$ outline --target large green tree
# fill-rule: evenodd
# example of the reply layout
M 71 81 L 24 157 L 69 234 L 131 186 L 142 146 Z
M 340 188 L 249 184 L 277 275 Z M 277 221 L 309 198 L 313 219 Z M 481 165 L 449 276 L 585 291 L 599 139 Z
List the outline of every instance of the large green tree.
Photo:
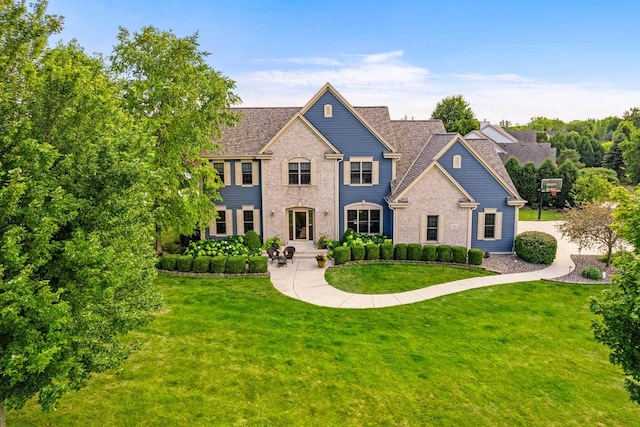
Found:
M 621 143 L 621 147 L 624 161 L 625 161 L 627 178 L 634 184 L 640 183 L 640 128 L 632 132 L 628 141 Z
M 206 61 L 208 53 L 199 50 L 198 34 L 181 38 L 172 33 L 152 27 L 147 27 L 133 34 L 121 27 L 118 37 L 118 42 L 111 57 L 111 70 L 122 86 L 124 106 L 143 128 L 155 138 L 154 156 L 155 184 L 153 189 L 154 205 L 153 213 L 158 234 L 157 249 L 159 249 L 159 232 L 170 229 L 181 234 L 192 235 L 195 229 L 203 228 L 215 214 L 214 200 L 221 183 L 216 177 L 215 171 L 204 162 L 202 156 L 202 150 L 215 150 L 223 127 L 235 124 L 239 118 L 229 108 L 241 100 L 231 91 L 235 88 L 235 82 L 213 69 Z
M 640 404 L 640 315 L 640 259 L 638 252 L 640 245 L 640 189 L 634 194 L 630 194 L 621 188 L 614 190 L 613 200 L 619 204 L 615 214 L 617 232 L 634 246 L 634 252 L 616 262 L 617 274 L 613 276 L 611 287 L 603 291 L 591 301 L 591 311 L 599 318 L 592 323 L 595 338 L 611 350 L 609 357 L 610 362 L 621 367 L 624 374 L 625 387 L 631 399 Z
M 30 9 L 23 2 L 2 0 L 0 4 L 0 183 L 0 425 L 4 422 L 5 408 L 19 408 L 35 394 L 44 409 L 52 408 L 63 392 L 81 387 L 91 374 L 115 367 L 125 359 L 135 345 L 122 343 L 120 336 L 150 321 L 152 310 L 160 305 L 159 295 L 153 288 L 155 255 L 152 246 L 154 233 L 149 186 L 152 170 L 149 158 L 154 143 L 121 106 L 119 87 L 113 83 L 100 60 L 89 57 L 75 44 L 46 49 L 48 37 L 61 28 L 61 19 L 46 14 L 46 2 L 37 2 Z
M 445 128 L 448 132 L 456 132 L 465 135 L 471 131 L 479 129 L 479 123 L 474 114 L 469 104 L 462 95 L 456 95 L 443 98 L 438 102 L 431 116 L 432 119 L 439 119 L 443 121 Z

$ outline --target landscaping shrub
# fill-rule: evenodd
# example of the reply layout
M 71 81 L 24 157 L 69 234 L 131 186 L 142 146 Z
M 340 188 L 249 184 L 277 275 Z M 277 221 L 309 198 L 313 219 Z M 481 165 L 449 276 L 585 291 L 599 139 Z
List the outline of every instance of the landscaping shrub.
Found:
M 211 258 L 210 269 L 211 272 L 220 274 L 225 272 L 226 265 L 227 259 L 224 255 L 218 255 Z
M 209 272 L 211 260 L 211 257 L 207 256 L 199 256 L 194 259 L 193 260 L 193 265 L 192 270 L 195 272 L 200 273 L 204 273 Z
M 365 249 L 366 253 L 365 258 L 367 260 L 379 260 L 380 258 L 380 245 L 374 243 L 370 243 L 370 244 L 365 245 Z
M 407 259 L 409 260 L 418 261 L 422 259 L 422 245 L 418 244 L 408 244 L 407 249 Z
M 248 257 L 253 256 L 260 255 L 261 251 L 259 247 L 255 249 L 249 249 L 249 247 L 245 245 L 245 240 L 243 236 L 231 236 L 224 239 L 206 239 L 189 243 L 185 255 L 189 255 L 194 258 L 197 256 L 211 256 L 224 255 L 225 257 L 242 255 L 245 256 L 245 261 Z
M 365 249 L 364 245 L 356 244 L 351 247 L 351 254 L 352 260 L 357 261 L 364 260 L 365 256 Z
M 177 269 L 177 260 L 180 256 L 181 255 L 173 254 L 167 254 L 163 256 L 162 256 L 160 260 L 160 264 L 162 269 L 165 270 L 172 271 Z
M 244 239 L 244 243 L 250 251 L 251 250 L 257 250 L 261 248 L 261 241 L 259 236 L 254 230 L 250 230 L 245 233 Z
M 267 239 L 262 247 L 263 249 L 267 249 L 270 248 L 275 242 L 278 246 L 279 249 L 282 245 L 281 241 L 279 237 L 272 237 Z
M 481 265 L 483 261 L 483 258 L 484 254 L 482 250 L 477 248 L 471 248 L 468 252 L 468 261 L 470 265 Z
M 594 266 L 590 266 L 592 267 L 586 267 L 582 272 L 582 276 L 585 278 L 593 280 L 599 280 L 602 278 L 600 270 L 596 267 Z
M 384 242 L 380 247 L 380 259 L 385 260 L 392 260 L 394 255 L 394 246 L 392 242 Z
M 193 261 L 193 257 L 189 255 L 182 255 L 184 256 L 179 256 L 177 259 L 177 265 L 178 271 L 183 272 L 190 272 L 192 268 Z
M 226 273 L 233 274 L 240 274 L 245 272 L 246 262 L 246 257 L 241 255 L 235 255 L 237 256 L 232 256 L 227 259 L 226 266 Z
M 557 249 L 557 241 L 553 236 L 547 233 L 535 231 L 528 231 L 520 234 L 515 238 L 515 251 L 518 257 L 525 261 L 538 264 L 551 264 L 555 258 Z
M 462 264 L 466 264 L 467 258 L 467 251 L 466 247 L 460 246 L 453 246 L 452 251 L 452 259 L 454 263 Z
M 162 245 L 162 249 L 169 254 L 181 254 L 184 252 L 184 248 L 181 246 L 180 242 L 174 242 L 170 241 L 170 242 L 165 243 Z
M 452 247 L 449 245 L 440 245 L 438 246 L 437 247 L 437 261 L 442 262 L 448 263 L 451 262 L 452 256 Z
M 344 246 L 338 246 L 333 251 L 333 256 L 335 265 L 340 265 L 345 263 L 351 260 L 351 248 Z
M 394 250 L 394 259 L 399 260 L 406 260 L 407 258 L 407 244 L 396 244 Z
M 248 263 L 248 273 L 267 273 L 268 259 L 269 258 L 261 256 L 255 256 L 249 258 Z
M 427 261 L 436 261 L 437 257 L 437 249 L 435 245 L 425 245 L 423 248 L 423 253 L 422 260 Z

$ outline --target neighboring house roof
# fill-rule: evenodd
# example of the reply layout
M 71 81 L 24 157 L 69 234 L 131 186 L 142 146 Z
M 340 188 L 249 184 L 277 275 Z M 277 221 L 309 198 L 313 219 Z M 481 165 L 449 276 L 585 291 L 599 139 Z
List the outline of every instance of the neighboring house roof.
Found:
M 511 130 L 504 130 L 499 126 L 490 124 L 486 120 L 481 123 L 481 129 L 472 131 L 464 137 L 469 140 L 485 141 L 485 145 L 492 146 L 498 155 L 504 165 L 510 157 L 514 157 L 522 164 L 529 162 L 533 163 L 538 167 L 547 159 L 556 160 L 556 149 L 551 147 L 550 143 L 536 143 L 537 132 L 532 130 L 525 130 L 521 131 Z

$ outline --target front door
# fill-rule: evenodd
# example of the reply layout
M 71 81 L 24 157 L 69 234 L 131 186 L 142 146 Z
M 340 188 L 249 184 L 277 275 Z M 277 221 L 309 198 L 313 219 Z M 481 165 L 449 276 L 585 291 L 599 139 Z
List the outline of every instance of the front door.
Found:
M 313 210 L 307 209 L 291 209 L 288 214 L 289 220 L 289 240 L 300 241 L 308 241 L 313 239 Z

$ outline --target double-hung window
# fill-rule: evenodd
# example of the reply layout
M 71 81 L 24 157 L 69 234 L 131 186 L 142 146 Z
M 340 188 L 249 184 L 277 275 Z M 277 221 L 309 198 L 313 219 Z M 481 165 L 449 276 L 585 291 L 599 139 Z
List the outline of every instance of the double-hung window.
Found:
M 349 160 L 344 162 L 344 185 L 361 185 L 363 186 L 378 185 L 379 181 L 379 162 L 373 160 L 373 157 L 351 157 Z
M 242 165 L 242 185 L 252 185 L 253 181 L 253 178 L 252 163 L 248 162 L 243 162 Z
M 244 230 L 245 233 L 250 230 L 254 230 L 254 211 L 252 210 L 245 210 L 241 213 L 243 214 L 243 218 Z
M 485 208 L 484 211 L 478 213 L 477 240 L 500 240 L 502 237 L 502 212 L 498 212 L 496 208 Z
M 224 162 L 213 162 L 213 166 L 216 171 L 218 176 L 219 176 L 221 182 L 225 183 L 225 179 Z
M 426 234 L 426 241 L 438 241 L 439 232 L 439 217 L 436 215 L 427 215 Z
M 293 161 L 288 163 L 288 181 L 289 185 L 311 185 L 311 163 L 302 161 Z

